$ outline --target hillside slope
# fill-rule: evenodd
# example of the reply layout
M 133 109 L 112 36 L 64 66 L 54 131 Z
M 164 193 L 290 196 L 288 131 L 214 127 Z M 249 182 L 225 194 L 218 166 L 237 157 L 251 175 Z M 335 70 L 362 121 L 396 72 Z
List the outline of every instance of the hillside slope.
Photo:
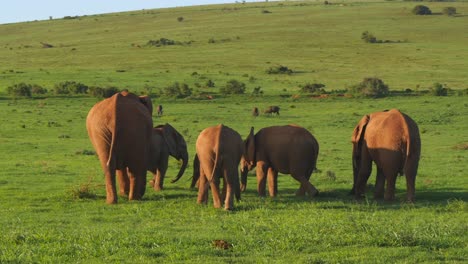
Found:
M 445 6 L 455 6 L 459 15 L 452 17 L 439 14 L 428 16 L 414 16 L 410 11 L 416 4 L 412 2 L 365 2 L 325 5 L 321 2 L 275 2 L 268 3 L 233 4 L 148 10 L 45 21 L 0 25 L 0 57 L 3 62 L 0 66 L 0 91 L 5 91 L 7 87 L 18 82 L 35 83 L 51 88 L 55 83 L 68 80 L 78 81 L 90 85 L 126 87 L 138 90 L 148 87 L 160 88 L 175 82 L 185 82 L 192 86 L 196 83 L 203 85 L 210 78 L 219 86 L 233 78 L 248 83 L 248 90 L 261 86 L 266 93 L 296 92 L 299 85 L 309 82 L 325 83 L 327 89 L 343 89 L 369 76 L 382 78 L 392 89 L 414 89 L 430 87 L 434 82 L 444 83 L 451 88 L 467 88 L 468 50 L 468 36 L 465 31 L 468 20 L 468 2 L 444 3 L 425 3 L 434 13 L 441 12 Z M 278 65 L 284 65 L 296 72 L 291 75 L 268 75 L 265 70 Z M 389 40 L 391 43 L 371 44 L 363 42 L 360 38 L 363 31 L 369 31 L 381 40 Z M 146 45 L 149 40 L 158 40 L 162 38 L 177 41 L 180 45 L 153 47 Z M 50 44 L 53 48 L 45 48 L 43 43 Z

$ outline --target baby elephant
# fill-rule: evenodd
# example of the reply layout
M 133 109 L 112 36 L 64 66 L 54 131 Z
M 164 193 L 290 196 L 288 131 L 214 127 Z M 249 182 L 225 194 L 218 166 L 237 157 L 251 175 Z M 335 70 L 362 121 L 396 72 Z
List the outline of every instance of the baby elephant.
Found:
M 277 113 L 275 114 L 280 115 L 279 110 L 280 112 L 280 107 L 278 106 L 268 106 L 270 107 L 263 112 L 266 114 L 270 114 Z

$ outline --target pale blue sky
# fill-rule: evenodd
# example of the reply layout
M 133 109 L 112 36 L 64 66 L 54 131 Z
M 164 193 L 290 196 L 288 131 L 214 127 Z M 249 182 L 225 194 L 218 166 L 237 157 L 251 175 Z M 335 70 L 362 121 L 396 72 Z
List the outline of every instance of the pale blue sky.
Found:
M 65 16 L 76 16 L 128 11 L 157 8 L 212 4 L 223 3 L 235 3 L 237 0 L 2 0 L 0 6 L 0 24 L 28 21 L 41 20 L 49 19 L 49 15 L 55 18 L 62 18 Z M 248 0 L 245 2 L 260 2 L 257 0 Z

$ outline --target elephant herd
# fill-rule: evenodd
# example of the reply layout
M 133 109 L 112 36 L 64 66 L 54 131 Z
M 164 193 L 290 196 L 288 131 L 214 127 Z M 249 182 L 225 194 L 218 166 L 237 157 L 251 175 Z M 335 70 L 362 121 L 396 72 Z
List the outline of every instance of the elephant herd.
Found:
M 229 210 L 233 209 L 234 199 L 240 200 L 241 191 L 245 191 L 247 183 L 247 173 L 256 167 L 257 189 L 260 196 L 265 196 L 267 182 L 270 197 L 276 196 L 278 190 L 277 181 L 278 173 L 289 174 L 301 184 L 295 195 L 315 197 L 319 192 L 310 182 L 311 173 L 315 170 L 319 151 L 319 144 L 313 135 L 304 128 L 294 125 L 264 127 L 255 133 L 253 127 L 244 141 L 238 132 L 222 124 L 204 129 L 197 138 L 192 187 L 198 186 L 198 203 L 204 204 L 208 203 L 208 192 L 211 187 L 214 207 Z M 143 198 L 146 187 L 146 171 L 152 172 L 151 186 L 157 191 L 162 190 L 169 155 L 183 161 L 180 170 L 172 182 L 176 182 L 183 175 L 188 163 L 187 145 L 182 135 L 168 124 L 153 127 L 151 98 L 145 96 L 139 96 L 123 91 L 94 105 L 87 116 L 86 125 L 89 136 L 98 156 L 105 176 L 106 188 L 106 202 L 110 204 L 117 203 L 116 177 L 119 185 L 119 195 L 128 197 L 129 201 Z M 415 180 L 419 163 L 421 143 L 418 127 L 412 119 L 396 109 L 365 115 L 355 128 L 352 137 L 353 186 L 351 192 L 357 198 L 363 197 L 373 162 L 377 165 L 377 176 L 374 197 L 377 199 L 394 200 L 395 182 L 398 174 L 405 174 L 407 186 L 407 201 L 414 202 L 415 190 Z M 221 180 L 224 186 L 220 191 Z

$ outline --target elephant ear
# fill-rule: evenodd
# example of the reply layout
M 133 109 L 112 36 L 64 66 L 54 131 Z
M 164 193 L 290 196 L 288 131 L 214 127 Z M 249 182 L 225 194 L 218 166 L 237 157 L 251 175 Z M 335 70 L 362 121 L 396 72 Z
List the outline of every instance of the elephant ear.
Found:
M 246 159 L 252 166 L 255 161 L 255 142 L 254 127 L 251 127 L 250 133 L 245 141 L 245 145 Z
M 355 143 L 359 143 L 363 139 L 365 132 L 366 127 L 370 119 L 370 117 L 369 115 L 365 115 L 360 121 L 353 131 L 352 139 L 352 143 L 357 144 Z
M 153 107 L 151 99 L 149 96 L 140 96 L 139 99 L 142 104 L 147 108 L 151 116 L 152 116 L 153 112 Z
M 166 123 L 163 127 L 163 137 L 166 144 L 168 148 L 169 154 L 172 156 L 177 156 L 177 137 L 178 132 L 170 125 Z

